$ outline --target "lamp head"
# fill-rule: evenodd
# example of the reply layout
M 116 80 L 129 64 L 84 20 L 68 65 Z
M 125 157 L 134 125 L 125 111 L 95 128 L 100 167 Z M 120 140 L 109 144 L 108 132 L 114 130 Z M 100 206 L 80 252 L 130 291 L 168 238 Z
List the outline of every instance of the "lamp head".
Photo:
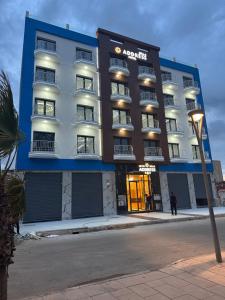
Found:
M 199 121 L 203 118 L 204 114 L 202 110 L 198 109 L 194 110 L 193 110 L 188 113 L 188 116 L 191 117 L 194 122 L 198 122 Z

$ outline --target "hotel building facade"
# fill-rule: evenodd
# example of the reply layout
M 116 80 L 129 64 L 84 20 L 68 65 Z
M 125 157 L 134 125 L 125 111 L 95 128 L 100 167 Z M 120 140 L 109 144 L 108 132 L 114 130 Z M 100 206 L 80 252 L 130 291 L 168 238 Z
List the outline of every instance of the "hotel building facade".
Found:
M 170 209 L 169 195 L 172 190 L 177 197 L 179 208 L 193 208 L 206 205 L 206 199 L 201 169 L 199 149 L 192 125 L 188 117 L 188 112 L 196 108 L 204 109 L 198 69 L 172 60 L 160 58 L 159 54 L 160 48 L 99 28 L 95 38 L 39 21 L 26 16 L 21 77 L 19 120 L 21 130 L 26 134 L 26 139 L 19 147 L 16 164 L 16 169 L 25 173 L 26 201 L 26 211 L 23 222 L 47 221 L 116 214 L 144 212 L 148 210 L 146 203 L 146 195 L 153 195 L 153 200 L 150 211 L 166 211 Z M 213 169 L 206 120 L 204 120 L 203 142 L 210 186 L 213 197 L 216 201 L 215 186 L 212 173 Z

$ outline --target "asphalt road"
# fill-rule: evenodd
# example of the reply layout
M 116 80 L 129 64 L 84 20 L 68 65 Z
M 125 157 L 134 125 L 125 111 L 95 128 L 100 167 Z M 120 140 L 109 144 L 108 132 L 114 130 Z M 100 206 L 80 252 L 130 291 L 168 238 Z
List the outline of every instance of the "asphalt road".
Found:
M 9 299 L 20 299 L 24 297 L 40 295 L 85 283 L 102 279 L 110 278 L 115 276 L 147 270 L 155 270 L 165 266 L 177 260 L 203 254 L 212 253 L 213 249 L 209 220 L 197 220 L 193 221 L 142 226 L 128 229 L 107 231 L 64 236 L 53 238 L 44 238 L 40 240 L 25 241 L 17 247 L 15 258 L 15 264 L 9 267 Z M 218 229 L 220 237 L 222 249 L 225 249 L 225 218 L 217 218 Z

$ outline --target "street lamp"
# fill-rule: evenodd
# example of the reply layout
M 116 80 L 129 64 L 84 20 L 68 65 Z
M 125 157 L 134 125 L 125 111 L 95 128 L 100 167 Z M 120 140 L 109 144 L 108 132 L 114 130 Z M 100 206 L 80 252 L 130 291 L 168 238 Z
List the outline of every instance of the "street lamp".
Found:
M 217 262 L 220 263 L 222 262 L 222 258 L 221 254 L 220 243 L 218 237 L 217 229 L 215 219 L 212 203 L 211 195 L 209 185 L 207 174 L 205 159 L 202 144 L 203 119 L 204 115 L 203 111 L 199 109 L 189 111 L 188 115 L 191 119 L 194 129 L 196 136 L 198 142 L 200 155 L 202 166 L 202 170 L 205 188 L 208 206 L 210 219 L 215 250 L 216 258 Z M 195 125 L 198 121 L 199 126 Z

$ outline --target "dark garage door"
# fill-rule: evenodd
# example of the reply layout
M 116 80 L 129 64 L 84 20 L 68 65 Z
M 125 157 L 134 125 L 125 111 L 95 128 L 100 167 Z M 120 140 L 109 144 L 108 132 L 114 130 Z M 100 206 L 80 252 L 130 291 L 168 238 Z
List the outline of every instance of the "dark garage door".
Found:
M 72 178 L 72 218 L 79 218 L 84 217 L 99 216 L 103 215 L 103 210 L 102 187 L 102 173 L 73 173 Z
M 205 206 L 207 206 L 207 202 L 205 188 L 204 184 L 203 175 L 201 174 L 193 174 L 194 185 L 195 189 L 196 201 L 198 207 Z M 208 179 L 210 188 L 211 195 L 212 197 L 212 187 L 211 182 L 210 175 L 208 175 Z M 212 198 L 213 200 L 213 197 Z
M 24 222 L 50 221 L 55 220 L 60 220 L 62 213 L 62 177 L 61 173 L 26 173 L 25 178 L 26 205 L 26 212 L 24 218 Z
M 178 174 L 170 173 L 167 174 L 168 178 L 168 182 L 169 190 L 170 194 L 172 192 L 176 195 L 177 199 L 177 208 L 182 209 L 191 208 L 190 201 L 189 190 L 188 186 L 187 175 L 185 174 L 178 173 L 180 174 Z

